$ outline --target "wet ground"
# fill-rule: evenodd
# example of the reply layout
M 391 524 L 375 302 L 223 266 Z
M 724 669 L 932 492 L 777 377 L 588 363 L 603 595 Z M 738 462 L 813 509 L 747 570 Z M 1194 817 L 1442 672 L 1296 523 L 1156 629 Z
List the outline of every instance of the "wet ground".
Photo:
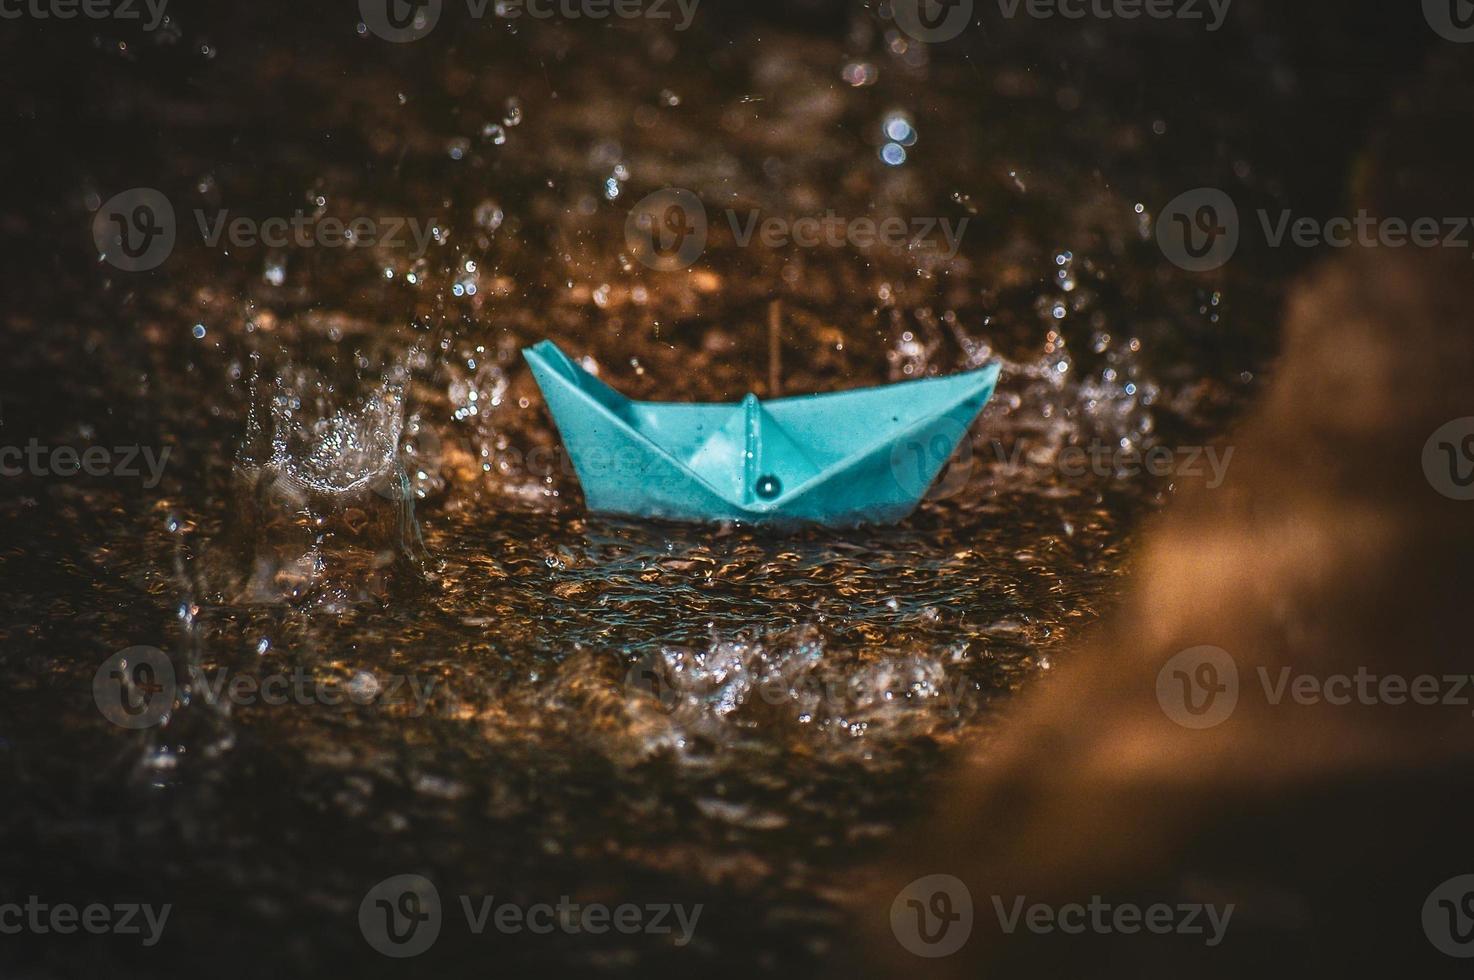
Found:
M 0 899 L 173 904 L 157 947 L 119 936 L 30 936 L 0 950 L 14 976 L 167 975 L 189 962 L 223 975 L 397 973 L 360 932 L 359 903 L 390 875 L 422 874 L 439 889 L 447 924 L 415 969 L 785 973 L 820 963 L 846 935 L 848 885 L 928 805 L 949 752 L 988 744 L 1002 703 L 1046 674 L 1115 602 L 1142 523 L 1171 499 L 1179 473 L 1142 474 L 1135 455 L 1162 446 L 1185 467 L 1248 406 L 1272 357 L 1283 285 L 1302 257 L 1255 255 L 1207 277 L 1175 268 L 1155 245 L 1153 213 L 1182 190 L 1227 182 L 1249 197 L 1323 201 L 1312 165 L 1342 153 L 1336 132 L 1294 157 L 1282 120 L 1319 96 L 1293 23 L 1250 7 L 1247 25 L 1210 37 L 1151 24 L 1125 49 L 1098 31 L 1021 27 L 944 50 L 907 42 L 880 11 L 841 4 L 801 13 L 714 7 L 683 33 L 662 25 L 446 20 L 425 40 L 391 46 L 346 16 L 178 11 L 161 33 L 5 25 L 31 81 L 6 87 L 17 140 L 2 152 L 27 183 L 0 218 L 28 253 L 12 270 L 4 315 L 4 444 L 141 449 L 138 476 L 26 472 L 4 480 L 0 721 Z M 784 393 L 833 391 L 1003 362 L 997 397 L 921 511 L 898 528 L 791 532 L 678 526 L 590 516 L 518 349 L 549 336 L 626 394 L 679 402 L 770 394 L 768 317 L 777 299 Z M 461 894 L 509 902 L 702 903 L 695 936 L 471 934 L 458 912 Z M 743 246 L 724 213 L 969 220 L 958 251 Z M 209 246 L 196 216 L 288 217 L 399 218 L 426 231 L 425 246 Z M 695 191 L 713 220 L 707 250 L 689 270 L 661 273 L 634 258 L 623 231 L 631 203 L 668 185 Z M 156 187 L 177 213 L 177 245 L 156 270 L 124 273 L 96 256 L 93 213 L 121 190 Z M 144 695 L 159 717 L 118 716 L 98 668 L 134 646 L 160 650 L 176 680 Z M 1209 54 L 1223 70 L 1197 90 L 1169 84 Z M 1065 465 L 1067 447 L 1094 449 L 1097 465 Z

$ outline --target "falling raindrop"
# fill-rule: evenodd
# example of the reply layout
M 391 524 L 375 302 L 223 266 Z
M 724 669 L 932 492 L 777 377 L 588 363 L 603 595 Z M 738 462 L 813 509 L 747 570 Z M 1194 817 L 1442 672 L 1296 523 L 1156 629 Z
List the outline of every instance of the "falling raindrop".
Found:
M 883 125 L 883 130 L 887 139 L 904 146 L 908 147 L 915 144 L 918 135 L 910 119 L 904 112 L 892 112 L 886 116 Z
M 875 66 L 869 62 L 857 62 L 847 63 L 842 70 L 841 77 L 847 84 L 853 87 L 862 87 L 874 84 L 878 77 L 878 72 Z
M 502 223 L 504 219 L 504 213 L 497 203 L 487 198 L 478 204 L 473 213 L 473 219 L 478 228 L 488 231 L 495 231 Z

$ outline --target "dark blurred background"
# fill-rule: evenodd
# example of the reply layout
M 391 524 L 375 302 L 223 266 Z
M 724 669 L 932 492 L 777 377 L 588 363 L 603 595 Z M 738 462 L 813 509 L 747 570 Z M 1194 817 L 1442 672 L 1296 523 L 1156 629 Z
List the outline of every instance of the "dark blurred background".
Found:
M 172 453 L 161 483 L 30 474 L 1 480 L 0 900 L 172 902 L 171 924 L 157 948 L 121 936 L 0 935 L 0 976 L 18 977 L 448 973 L 811 975 L 833 970 L 891 975 L 936 965 L 898 953 L 885 922 L 898 885 L 939 869 L 967 879 L 981 923 L 991 888 L 1235 896 L 1246 910 L 1236 949 L 1207 961 L 1195 947 L 984 936 L 937 968 L 965 975 L 1093 971 L 1118 976 L 1296 974 L 1405 963 L 1422 976 L 1457 967 L 1423 940 L 1417 908 L 1373 903 L 1378 891 L 1416 897 L 1461 869 L 1468 735 L 1446 718 L 1356 716 L 1361 741 L 1316 714 L 1227 728 L 1209 748 L 1160 728 L 1149 680 L 1173 649 L 1240 638 L 1287 662 L 1350 670 L 1415 646 L 1418 670 L 1458 666 L 1468 518 L 1428 493 L 1414 462 L 1428 430 L 1468 408 L 1467 258 L 1266 247 L 1252 213 L 1464 215 L 1469 54 L 1433 31 L 1417 3 L 1236 0 L 1219 32 L 1188 22 L 1003 19 L 985 2 L 960 38 L 930 45 L 907 38 L 884 3 L 701 1 L 689 32 L 652 22 L 476 19 L 450 0 L 429 37 L 393 45 L 362 29 L 354 2 L 171 3 L 158 31 L 114 20 L 0 18 L 0 231 L 8 243 L 0 344 L 0 443 L 144 445 Z M 1003 361 L 1001 392 L 972 440 L 964 481 L 900 528 L 791 536 L 589 519 L 571 473 L 526 464 L 558 441 L 516 350 L 550 336 L 636 397 L 716 402 L 765 388 L 768 308 L 782 301 L 786 391 L 838 390 Z M 659 274 L 629 259 L 622 232 L 631 202 L 665 186 L 690 187 L 710 209 L 971 218 L 955 261 L 845 249 L 802 254 L 742 247 L 720 228 L 690 273 Z M 451 920 L 456 896 L 704 903 L 698 941 L 473 935 L 448 925 L 432 951 L 402 962 L 371 950 L 356 917 L 367 888 L 402 872 L 435 880 Z M 307 673 L 318 681 L 405 672 L 444 683 L 431 711 L 216 709 L 185 683 L 166 722 L 139 733 L 108 724 L 91 695 L 99 663 L 139 643 L 206 671 Z M 208 249 L 193 228 L 193 209 L 248 215 L 405 215 L 438 223 L 431 251 Z M 1114 446 L 1234 444 L 1236 482 L 1216 496 L 1190 479 L 1061 474 L 1060 448 L 1102 440 Z M 1241 249 L 1224 269 L 1192 274 L 1163 259 L 1151 221 L 1178 194 L 1206 186 L 1227 191 L 1245 220 Z M 179 244 L 158 269 L 126 273 L 99 258 L 91 227 L 102 202 L 139 186 L 158 189 L 179 215 Z M 282 490 L 282 472 L 345 475 L 350 459 L 313 457 L 314 413 L 367 442 L 388 438 L 414 499 Z M 841 684 L 842 704 L 756 704 L 752 680 L 801 674 Z M 691 683 L 677 712 L 629 686 L 627 671 L 651 657 Z M 882 125 L 899 114 L 917 135 L 902 166 L 881 161 Z

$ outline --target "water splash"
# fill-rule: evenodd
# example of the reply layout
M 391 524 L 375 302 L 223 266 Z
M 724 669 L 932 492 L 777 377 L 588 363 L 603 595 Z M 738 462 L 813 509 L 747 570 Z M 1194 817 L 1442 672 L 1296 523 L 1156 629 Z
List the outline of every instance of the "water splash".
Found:
M 746 632 L 729 635 L 714 632 L 705 647 L 663 646 L 613 663 L 587 653 L 565 662 L 556 681 L 527 710 L 586 720 L 582 736 L 618 764 L 631 765 L 666 755 L 683 768 L 703 770 L 714 764 L 744 766 L 758 744 L 866 758 L 885 747 L 950 729 L 980 705 L 979 686 L 959 672 L 948 672 L 945 651 L 850 649 L 811 623 L 758 638 Z M 581 710 L 570 717 L 566 712 L 575 702 Z
M 235 600 L 249 603 L 306 602 L 338 610 L 363 600 L 386 600 L 396 585 L 422 579 L 428 559 L 414 514 L 415 491 L 399 448 L 405 428 L 404 367 L 400 364 L 360 398 L 344 399 L 320 374 L 293 366 L 283 370 L 267 385 L 253 374 L 251 404 L 232 475 L 237 517 L 227 527 L 226 547 L 236 562 Z

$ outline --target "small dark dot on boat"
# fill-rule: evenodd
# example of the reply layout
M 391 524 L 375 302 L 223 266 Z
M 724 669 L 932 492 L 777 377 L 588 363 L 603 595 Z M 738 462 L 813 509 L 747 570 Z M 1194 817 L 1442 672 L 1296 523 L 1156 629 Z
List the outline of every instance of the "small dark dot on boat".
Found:
M 782 493 L 782 483 L 776 476 L 769 474 L 759 478 L 755 488 L 757 495 L 764 500 L 773 500 Z

